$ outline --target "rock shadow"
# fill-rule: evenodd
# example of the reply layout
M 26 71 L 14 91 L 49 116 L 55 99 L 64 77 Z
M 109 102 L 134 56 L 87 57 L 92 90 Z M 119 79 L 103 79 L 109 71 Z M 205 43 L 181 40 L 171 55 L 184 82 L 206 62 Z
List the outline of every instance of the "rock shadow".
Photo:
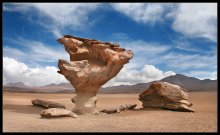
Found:
M 18 105 L 10 104 L 7 104 L 3 105 L 3 110 L 7 110 L 13 112 L 27 114 L 40 114 L 41 111 L 45 109 L 45 108 L 40 107 L 31 105 Z

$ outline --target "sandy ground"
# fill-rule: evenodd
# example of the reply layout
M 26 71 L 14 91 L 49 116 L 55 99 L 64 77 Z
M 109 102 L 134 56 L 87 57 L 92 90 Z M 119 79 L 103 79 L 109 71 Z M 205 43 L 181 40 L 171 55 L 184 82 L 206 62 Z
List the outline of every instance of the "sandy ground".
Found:
M 217 132 L 217 92 L 193 92 L 189 93 L 190 101 L 194 104 L 192 108 L 196 110 L 196 113 L 182 112 L 178 112 L 166 110 L 156 109 L 141 109 L 141 103 L 138 99 L 138 94 L 98 94 L 98 99 L 97 106 L 98 110 L 106 108 L 116 107 L 125 104 L 134 103 L 138 104 L 135 110 L 130 111 L 128 110 L 122 113 L 101 115 L 79 115 L 79 118 L 77 119 L 69 117 L 50 119 L 41 118 L 39 114 L 43 109 L 39 107 L 34 107 L 31 103 L 31 99 L 46 99 L 62 103 L 70 110 L 75 106 L 69 99 L 75 95 L 71 94 L 45 94 L 23 93 L 3 93 L 3 132 Z

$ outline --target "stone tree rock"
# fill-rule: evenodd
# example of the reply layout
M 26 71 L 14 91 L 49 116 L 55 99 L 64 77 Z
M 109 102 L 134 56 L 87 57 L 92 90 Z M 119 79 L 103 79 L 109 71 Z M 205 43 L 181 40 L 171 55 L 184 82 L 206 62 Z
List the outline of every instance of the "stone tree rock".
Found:
M 139 99 L 142 103 L 143 108 L 148 107 L 155 107 L 165 109 L 167 109 L 179 111 L 194 112 L 194 110 L 188 107 L 192 106 L 192 102 L 191 104 L 188 100 L 188 95 L 187 90 L 184 89 L 176 85 L 171 84 L 166 82 L 156 82 L 152 84 L 151 84 L 149 88 L 144 91 L 139 95 Z
M 70 62 L 63 60 L 59 60 L 58 65 L 59 69 L 58 73 L 64 75 L 67 80 L 73 85 L 76 91 L 77 96 L 71 99 L 75 104 L 74 112 L 83 113 L 92 113 L 96 111 L 96 105 L 97 99 L 96 94 L 100 87 L 112 78 L 117 75 L 122 68 L 124 64 L 128 63 L 133 56 L 132 50 L 126 50 L 120 47 L 116 44 L 112 44 L 107 42 L 103 42 L 91 39 L 82 38 L 66 35 L 62 38 L 58 39 L 58 42 L 64 45 L 65 49 L 70 55 Z

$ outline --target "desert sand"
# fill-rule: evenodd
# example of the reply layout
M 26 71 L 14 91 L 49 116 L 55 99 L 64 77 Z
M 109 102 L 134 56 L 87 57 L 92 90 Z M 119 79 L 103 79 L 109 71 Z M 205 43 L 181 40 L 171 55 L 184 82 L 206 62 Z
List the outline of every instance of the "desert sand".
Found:
M 39 115 L 43 108 L 32 106 L 31 100 L 36 98 L 54 101 L 64 104 L 70 111 L 74 106 L 70 99 L 76 95 L 74 94 L 51 94 L 29 93 L 15 93 L 3 92 L 3 132 L 217 132 L 217 92 L 215 91 L 209 92 L 189 92 L 189 99 L 193 104 L 192 109 L 195 109 L 196 113 L 186 112 L 179 112 L 167 110 L 155 109 L 150 108 L 148 109 L 142 109 L 141 103 L 138 99 L 138 94 L 98 94 L 98 99 L 97 106 L 98 110 L 119 106 L 125 104 L 131 104 L 136 103 L 137 105 L 136 110 L 127 110 L 122 113 L 111 114 L 95 115 L 85 114 L 87 115 L 79 115 L 77 119 L 69 117 L 57 118 L 49 119 L 43 118 Z

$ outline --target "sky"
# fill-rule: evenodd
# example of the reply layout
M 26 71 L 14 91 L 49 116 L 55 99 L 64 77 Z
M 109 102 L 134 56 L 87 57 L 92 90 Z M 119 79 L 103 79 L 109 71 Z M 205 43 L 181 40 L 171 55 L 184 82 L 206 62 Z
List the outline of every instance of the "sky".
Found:
M 22 82 L 30 86 L 39 86 L 51 84 L 66 83 L 67 81 L 63 76 L 57 73 L 58 69 L 58 59 L 62 59 L 69 60 L 69 56 L 62 45 L 55 41 L 65 35 L 71 35 L 81 37 L 94 39 L 102 41 L 120 44 L 120 48 L 131 49 L 135 55 L 124 67 L 117 76 L 103 86 L 130 85 L 140 83 L 144 83 L 160 79 L 177 74 L 181 74 L 200 79 L 217 79 L 217 3 L 3 3 L 3 17 L 2 21 L 3 33 L 3 83 L 15 82 Z

